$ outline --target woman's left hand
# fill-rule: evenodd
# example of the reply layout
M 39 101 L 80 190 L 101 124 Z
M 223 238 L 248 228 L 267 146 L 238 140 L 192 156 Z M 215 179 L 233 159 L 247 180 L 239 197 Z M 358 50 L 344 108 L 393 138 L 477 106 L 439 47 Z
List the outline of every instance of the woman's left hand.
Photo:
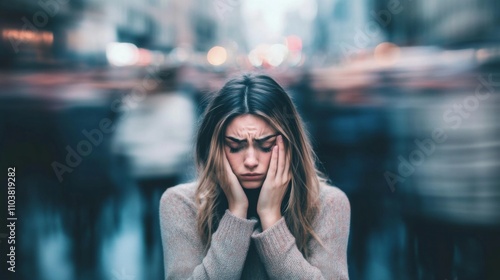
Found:
M 257 205 L 257 212 L 260 218 L 263 230 L 265 230 L 276 223 L 281 217 L 281 206 L 283 198 L 287 190 L 287 187 L 291 178 L 290 170 L 290 160 L 288 155 L 286 155 L 284 142 L 282 137 L 280 134 L 277 138 L 277 144 L 273 148 L 270 163 L 267 174 L 260 193 Z

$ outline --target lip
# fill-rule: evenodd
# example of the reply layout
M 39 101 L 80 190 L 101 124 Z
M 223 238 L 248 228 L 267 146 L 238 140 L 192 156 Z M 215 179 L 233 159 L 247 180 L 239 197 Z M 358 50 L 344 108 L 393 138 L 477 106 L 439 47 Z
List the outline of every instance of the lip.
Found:
M 245 174 L 242 174 L 241 177 L 246 180 L 250 181 L 254 181 L 261 180 L 263 178 L 263 174 L 253 173 L 249 173 Z

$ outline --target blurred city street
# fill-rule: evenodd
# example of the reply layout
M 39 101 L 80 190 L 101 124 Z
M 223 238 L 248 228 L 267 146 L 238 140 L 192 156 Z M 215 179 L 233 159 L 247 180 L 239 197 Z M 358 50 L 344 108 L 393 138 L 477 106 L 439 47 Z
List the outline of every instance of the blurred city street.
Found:
M 165 278 L 158 214 L 160 196 L 168 187 L 195 179 L 194 142 L 197 127 L 208 98 L 230 78 L 246 71 L 270 74 L 289 92 L 305 122 L 319 160 L 318 165 L 334 184 L 346 193 L 351 204 L 351 228 L 348 250 L 349 277 L 354 280 L 392 279 L 427 280 L 500 279 L 500 2 L 492 0 L 422 1 L 399 0 L 231 1 L 122 0 L 96 1 L 32 0 L 0 1 L 0 163 L 5 185 L 1 192 L 0 219 L 7 225 L 15 215 L 15 272 L 10 272 L 12 229 L 0 229 L 0 279 L 59 280 L 145 280 Z M 15 198 L 8 188 L 7 177 L 15 177 Z

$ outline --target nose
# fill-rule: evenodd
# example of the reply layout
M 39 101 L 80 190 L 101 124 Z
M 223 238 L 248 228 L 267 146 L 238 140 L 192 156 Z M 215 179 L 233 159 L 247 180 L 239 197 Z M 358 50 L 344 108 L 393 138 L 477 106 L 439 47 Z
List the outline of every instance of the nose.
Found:
M 256 168 L 258 165 L 258 160 L 257 155 L 255 149 L 251 148 L 249 149 L 248 149 L 245 155 L 244 163 L 245 167 L 251 170 L 252 169 Z

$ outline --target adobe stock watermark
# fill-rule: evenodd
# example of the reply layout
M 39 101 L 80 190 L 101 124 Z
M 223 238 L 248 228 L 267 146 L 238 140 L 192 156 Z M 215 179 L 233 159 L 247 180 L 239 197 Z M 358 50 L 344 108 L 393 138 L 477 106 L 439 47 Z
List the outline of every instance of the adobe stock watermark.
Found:
M 20 20 L 24 23 L 21 32 L 34 34 L 40 31 L 39 29 L 45 27 L 49 23 L 49 19 L 57 15 L 60 11 L 62 5 L 66 5 L 70 0 L 38 0 L 37 3 L 40 9 L 33 14 L 31 22 L 27 17 L 23 16 Z M 8 36 L 10 42 L 16 54 L 19 52 L 19 46 L 25 41 L 22 36 Z
M 63 163 L 56 161 L 51 162 L 51 166 L 60 184 L 63 180 L 63 175 L 66 173 L 71 173 L 82 163 L 83 159 L 91 154 L 94 148 L 102 144 L 105 135 L 115 132 L 116 126 L 111 119 L 105 117 L 100 120 L 97 128 L 94 128 L 90 130 L 84 129 L 80 132 L 84 138 L 77 143 L 75 147 L 68 145 L 65 147 L 66 153 L 65 159 Z M 120 120 L 127 116 L 130 110 L 134 108 L 145 99 L 147 92 L 154 89 L 160 84 L 162 80 L 159 75 L 159 69 L 157 68 L 150 67 L 145 70 L 149 73 L 143 78 L 141 83 L 135 86 L 130 93 L 112 101 L 110 106 L 111 111 L 117 113 L 121 113 Z
M 371 42 L 380 34 L 382 28 L 388 27 L 394 16 L 399 14 L 403 11 L 405 5 L 401 2 L 412 2 L 412 0 L 390 0 L 387 4 L 385 9 L 377 11 L 374 10 L 370 11 L 370 16 L 374 18 L 366 22 L 362 28 L 357 27 L 353 38 L 353 44 L 349 44 L 345 42 L 341 42 L 339 45 L 343 57 L 345 61 L 349 61 L 353 55 L 368 47 Z
M 493 81 L 493 74 L 488 74 L 488 80 L 481 76 L 478 76 L 479 83 L 476 88 L 474 94 L 469 95 L 464 98 L 461 103 L 455 103 L 448 109 L 444 111 L 442 117 L 446 125 L 444 128 L 438 127 L 434 128 L 430 136 L 424 139 L 415 139 L 414 142 L 416 147 L 405 157 L 402 155 L 397 156 L 398 162 L 397 172 L 385 171 L 384 177 L 392 193 L 395 191 L 395 187 L 398 182 L 403 182 L 411 176 L 415 172 L 416 168 L 422 165 L 435 151 L 437 146 L 445 142 L 449 138 L 445 130 L 450 129 L 455 130 L 461 127 L 464 120 L 469 118 L 479 107 L 481 102 L 483 102 L 490 98 L 495 92 L 495 87 L 500 87 L 500 81 Z
M 236 7 L 240 5 L 239 1 L 237 0 L 215 0 L 214 3 L 214 8 L 219 19 L 220 20 L 224 20 L 226 15 L 228 12 L 232 12 Z

